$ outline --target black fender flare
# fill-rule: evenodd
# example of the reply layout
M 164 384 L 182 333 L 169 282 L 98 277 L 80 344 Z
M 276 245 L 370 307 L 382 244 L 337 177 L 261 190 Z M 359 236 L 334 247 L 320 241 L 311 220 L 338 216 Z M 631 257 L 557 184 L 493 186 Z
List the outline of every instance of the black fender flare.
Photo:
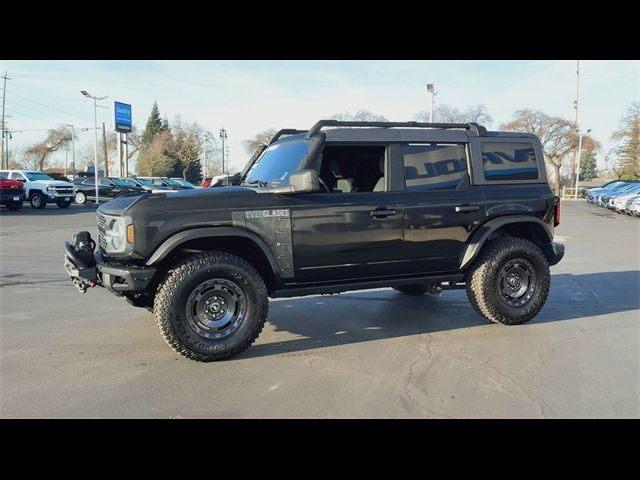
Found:
M 487 222 L 477 229 L 471 238 L 463 254 L 459 269 L 462 270 L 469 266 L 474 259 L 476 258 L 485 242 L 494 231 L 508 224 L 521 223 L 533 223 L 541 226 L 546 235 L 546 243 L 551 243 L 553 240 L 553 235 L 550 230 L 548 225 L 538 218 L 526 215 L 510 215 L 508 216 L 495 218 Z
M 194 239 L 203 238 L 226 237 L 243 237 L 253 241 L 266 257 L 275 276 L 279 273 L 275 258 L 266 243 L 256 234 L 246 229 L 238 227 L 203 227 L 188 230 L 177 233 L 165 240 L 155 251 L 146 263 L 146 265 L 151 266 L 159 263 L 172 251 L 177 247 L 186 242 Z

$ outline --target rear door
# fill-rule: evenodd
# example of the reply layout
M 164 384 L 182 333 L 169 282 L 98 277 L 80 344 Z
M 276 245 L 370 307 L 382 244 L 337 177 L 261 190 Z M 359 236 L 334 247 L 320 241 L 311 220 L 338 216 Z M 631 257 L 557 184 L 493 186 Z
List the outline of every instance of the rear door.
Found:
M 414 142 L 402 144 L 406 191 L 404 195 L 405 214 L 404 219 L 404 242 L 400 254 L 406 259 L 411 261 L 406 263 L 406 273 L 431 273 L 453 271 L 457 269 L 471 230 L 481 222 L 485 214 L 484 198 L 480 189 L 470 184 L 469 167 L 469 148 L 467 143 Z

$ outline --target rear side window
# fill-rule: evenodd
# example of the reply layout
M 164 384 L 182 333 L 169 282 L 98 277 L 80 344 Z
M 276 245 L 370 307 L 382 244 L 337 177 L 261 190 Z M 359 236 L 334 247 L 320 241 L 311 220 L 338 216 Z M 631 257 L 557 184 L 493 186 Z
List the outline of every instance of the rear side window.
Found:
M 538 164 L 533 144 L 529 143 L 500 143 L 486 142 L 482 144 L 482 152 L 484 176 L 487 181 L 526 180 L 534 180 L 538 179 Z
M 455 189 L 459 184 L 467 168 L 466 149 L 464 144 L 442 144 L 430 143 L 428 144 L 409 144 L 403 146 L 404 166 L 405 173 L 406 191 L 411 192 L 448 189 Z

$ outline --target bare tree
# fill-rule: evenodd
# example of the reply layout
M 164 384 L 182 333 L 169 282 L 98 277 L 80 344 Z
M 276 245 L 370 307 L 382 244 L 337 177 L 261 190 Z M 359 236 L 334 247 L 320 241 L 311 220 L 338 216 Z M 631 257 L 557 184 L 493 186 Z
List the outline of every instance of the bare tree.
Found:
M 71 133 L 67 127 L 62 125 L 57 128 L 49 130 L 45 140 L 32 146 L 28 149 L 31 162 L 36 158 L 39 160 L 36 168 L 41 172 L 44 168 L 45 162 L 52 153 L 66 147 L 71 141 Z
M 561 117 L 550 116 L 540 111 L 526 109 L 516 111 L 513 120 L 501 126 L 501 130 L 526 132 L 536 135 L 540 140 L 546 160 L 553 166 L 555 173 L 554 183 L 556 196 L 560 194 L 560 182 L 561 178 L 560 171 L 563 161 L 567 154 L 577 148 L 578 138 L 574 123 Z
M 618 177 L 625 180 L 640 179 L 640 102 L 633 102 L 629 107 L 620 122 L 620 128 L 612 134 L 612 139 L 618 142 L 615 151 L 617 158 L 616 166 L 615 170 Z
M 181 165 L 183 178 L 186 179 L 187 173 L 190 167 L 199 161 L 200 155 L 203 150 L 202 130 L 197 123 L 188 123 L 180 121 L 176 121 L 172 126 L 171 131 L 171 141 L 168 150 L 169 155 L 179 161 Z
M 20 162 L 26 169 L 31 170 L 37 170 L 39 165 L 40 165 L 41 153 L 33 150 L 33 147 L 31 147 L 26 149 L 22 152 Z
M 169 157 L 166 154 L 171 142 L 171 135 L 167 130 L 155 135 L 150 143 L 141 150 L 137 162 L 137 171 L 140 176 L 160 176 L 164 177 L 170 175 L 173 168 L 173 160 Z
M 437 123 L 466 123 L 471 122 L 480 124 L 484 126 L 491 126 L 493 122 L 492 118 L 489 114 L 487 108 L 483 104 L 473 105 L 468 107 L 462 111 L 456 107 L 445 104 L 437 104 L 434 110 L 433 121 Z M 428 121 L 430 111 L 422 111 L 417 114 L 418 121 Z
M 361 109 L 354 113 L 346 111 L 334 114 L 331 118 L 336 120 L 345 121 L 389 121 L 384 115 L 377 114 L 365 109 Z
M 243 140 L 242 144 L 248 154 L 252 154 L 258 147 L 268 145 L 270 141 L 276 133 L 276 128 L 270 128 L 262 131 L 258 133 L 253 137 L 249 139 Z

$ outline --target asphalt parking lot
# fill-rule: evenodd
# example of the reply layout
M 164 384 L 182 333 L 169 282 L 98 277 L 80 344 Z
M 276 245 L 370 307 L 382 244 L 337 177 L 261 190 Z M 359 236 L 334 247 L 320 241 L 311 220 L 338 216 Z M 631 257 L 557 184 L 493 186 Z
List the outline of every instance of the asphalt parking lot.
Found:
M 112 418 L 135 417 L 172 418 L 241 418 L 290 417 L 479 418 L 490 417 L 529 418 L 640 417 L 640 220 L 579 202 L 562 202 L 562 222 L 555 235 L 567 245 L 564 261 L 552 268 L 552 288 L 547 304 L 539 316 L 526 325 L 510 327 L 489 324 L 470 308 L 464 291 L 449 291 L 437 296 L 407 297 L 390 289 L 272 301 L 267 325 L 255 345 L 236 359 L 203 365 L 178 356 L 165 344 L 155 326 L 151 314 L 96 288 L 81 296 L 68 280 L 63 267 L 62 242 L 80 229 L 95 230 L 94 208 L 76 205 L 64 211 L 53 205 L 37 212 L 26 205 L 20 213 L 3 210 L 0 216 L 0 372 L 1 418 Z

